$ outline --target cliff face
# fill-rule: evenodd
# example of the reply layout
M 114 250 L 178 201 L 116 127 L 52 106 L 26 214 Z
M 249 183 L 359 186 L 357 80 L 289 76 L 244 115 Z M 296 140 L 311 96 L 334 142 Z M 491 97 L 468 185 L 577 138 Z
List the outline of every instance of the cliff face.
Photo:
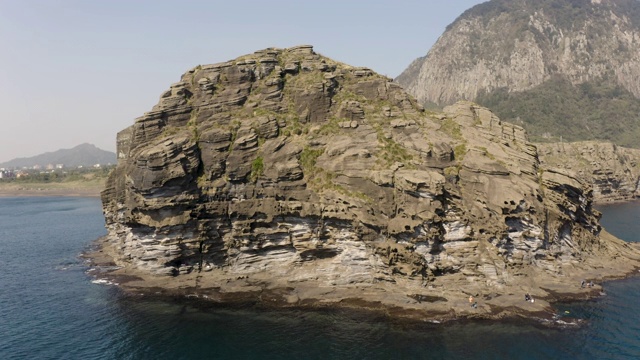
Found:
M 620 147 L 610 143 L 588 142 L 578 142 L 574 143 L 559 143 L 537 144 L 541 162 L 545 167 L 564 168 L 586 183 L 592 185 L 594 198 L 597 202 L 606 202 L 631 200 L 639 196 L 640 172 L 640 165 L 638 161 L 640 157 L 640 150 Z
M 591 189 L 575 176 L 559 170 L 541 169 L 536 147 L 527 141 L 523 128 L 502 122 L 487 109 L 463 101 L 437 114 L 426 112 L 397 85 L 365 68 L 355 68 L 318 55 L 308 45 L 286 49 L 267 49 L 221 64 L 199 66 L 191 70 L 161 96 L 159 104 L 118 135 L 119 163 L 101 196 L 108 230 L 107 244 L 113 248 L 116 263 L 149 274 L 181 277 L 197 273 L 199 279 L 221 279 L 218 288 L 231 279 L 260 277 L 260 283 L 243 283 L 242 290 L 271 287 L 298 289 L 309 283 L 324 289 L 347 289 L 387 284 L 405 298 L 427 284 L 451 286 L 450 279 L 496 287 L 522 282 L 519 275 L 543 274 L 560 277 L 585 260 L 609 258 L 612 243 L 600 238 L 599 214 L 591 208 Z M 352 296 L 376 298 L 371 292 Z
M 482 93 L 489 93 L 504 87 L 510 92 L 520 92 L 531 89 L 558 75 L 566 78 L 574 85 L 608 77 L 634 95 L 640 98 L 640 85 L 636 80 L 640 73 L 640 48 L 636 45 L 640 39 L 640 5 L 634 0 L 493 0 L 474 7 L 463 14 L 444 33 L 425 57 L 417 59 L 396 80 L 422 103 L 449 104 L 461 99 L 474 100 Z

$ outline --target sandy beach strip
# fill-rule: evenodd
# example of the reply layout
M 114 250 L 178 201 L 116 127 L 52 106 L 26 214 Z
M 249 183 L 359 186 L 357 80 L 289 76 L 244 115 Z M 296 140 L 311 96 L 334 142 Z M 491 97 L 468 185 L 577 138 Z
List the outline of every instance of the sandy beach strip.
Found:
M 36 183 L 32 184 L 0 184 L 0 197 L 57 197 L 61 196 L 80 197 L 99 197 L 103 188 L 102 184 L 63 183 L 47 184 L 41 184 Z

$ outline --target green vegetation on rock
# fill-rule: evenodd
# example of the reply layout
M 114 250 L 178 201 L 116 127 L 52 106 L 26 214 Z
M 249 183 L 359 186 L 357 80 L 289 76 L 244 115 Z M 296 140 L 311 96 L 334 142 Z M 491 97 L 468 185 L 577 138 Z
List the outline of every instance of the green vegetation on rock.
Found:
M 264 162 L 263 157 L 259 156 L 252 163 L 250 176 L 249 178 L 251 182 L 255 183 L 258 179 L 263 173 L 264 169 Z
M 458 144 L 454 149 L 454 154 L 455 158 L 457 161 L 461 161 L 464 157 L 467 151 L 466 146 L 465 144 Z
M 300 154 L 300 163 L 306 173 L 313 173 L 318 157 L 322 155 L 325 149 L 312 149 L 306 146 Z
M 460 125 L 453 120 L 448 118 L 445 118 L 442 123 L 440 130 L 449 135 L 453 138 L 456 139 L 462 139 L 462 135 Z

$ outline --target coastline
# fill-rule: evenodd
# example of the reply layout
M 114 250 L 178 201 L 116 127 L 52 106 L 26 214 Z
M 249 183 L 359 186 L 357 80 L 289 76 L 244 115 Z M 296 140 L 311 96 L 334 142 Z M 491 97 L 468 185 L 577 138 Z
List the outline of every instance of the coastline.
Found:
M 57 184 L 44 184 L 37 183 L 33 184 L 0 184 L 0 197 L 56 197 L 60 196 L 65 197 L 100 197 L 100 193 L 103 188 L 103 184 L 67 184 L 63 183 Z
M 125 264 L 117 264 L 114 260 L 113 249 L 106 236 L 95 241 L 95 248 L 82 255 L 89 261 L 90 269 L 87 273 L 101 283 L 118 286 L 126 296 L 135 298 L 158 299 L 190 304 L 202 307 L 254 307 L 262 309 L 290 309 L 320 311 L 345 310 L 366 312 L 395 321 L 442 324 L 454 321 L 476 320 L 523 321 L 537 323 L 543 326 L 579 326 L 584 320 L 564 317 L 554 309 L 554 304 L 592 299 L 606 295 L 602 282 L 640 276 L 640 259 L 620 258 L 609 263 L 585 264 L 572 270 L 571 274 L 556 276 L 536 274 L 521 277 L 521 283 L 493 287 L 471 282 L 459 277 L 449 277 L 435 281 L 427 286 L 406 286 L 402 290 L 395 284 L 373 283 L 369 286 L 339 287 L 313 282 L 300 283 L 273 278 L 271 274 L 215 274 L 211 272 L 194 272 L 174 277 L 150 275 Z M 595 283 L 593 287 L 581 287 L 582 278 Z M 531 303 L 524 300 L 524 293 L 530 293 L 536 301 Z M 636 250 L 640 252 L 640 244 L 624 243 Z M 470 306 L 469 296 L 478 304 L 476 308 Z M 407 288 L 415 289 L 412 293 L 402 292 Z M 607 233 L 602 236 L 612 236 Z

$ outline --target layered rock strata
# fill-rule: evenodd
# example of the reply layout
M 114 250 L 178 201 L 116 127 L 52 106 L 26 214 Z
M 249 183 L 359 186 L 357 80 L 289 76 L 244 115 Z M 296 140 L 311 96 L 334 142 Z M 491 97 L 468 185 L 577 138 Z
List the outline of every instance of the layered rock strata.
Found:
M 592 185 L 594 198 L 596 202 L 626 201 L 635 199 L 639 196 L 640 174 L 640 150 L 621 147 L 611 143 L 587 141 L 586 142 L 537 144 L 541 162 L 546 167 L 563 168 L 577 176 L 584 182 Z
M 164 93 L 155 107 L 118 135 L 119 163 L 102 194 L 108 236 L 103 244 L 118 265 L 162 287 L 183 284 L 202 294 L 221 299 L 221 294 L 240 293 L 265 301 L 266 289 L 289 304 L 340 301 L 349 298 L 423 310 L 429 291 L 472 289 L 500 293 L 524 282 L 544 293 L 533 279 L 563 279 L 571 275 L 580 276 L 613 258 L 633 258 L 638 253 L 615 239 L 600 236 L 599 213 L 592 208 L 592 189 L 572 173 L 541 167 L 537 147 L 527 141 L 524 129 L 501 121 L 487 109 L 462 101 L 437 114 L 426 112 L 396 84 L 366 68 L 351 67 L 316 54 L 309 45 L 285 49 L 266 49 L 228 62 L 192 68 Z M 631 259 L 617 273 L 632 270 Z

